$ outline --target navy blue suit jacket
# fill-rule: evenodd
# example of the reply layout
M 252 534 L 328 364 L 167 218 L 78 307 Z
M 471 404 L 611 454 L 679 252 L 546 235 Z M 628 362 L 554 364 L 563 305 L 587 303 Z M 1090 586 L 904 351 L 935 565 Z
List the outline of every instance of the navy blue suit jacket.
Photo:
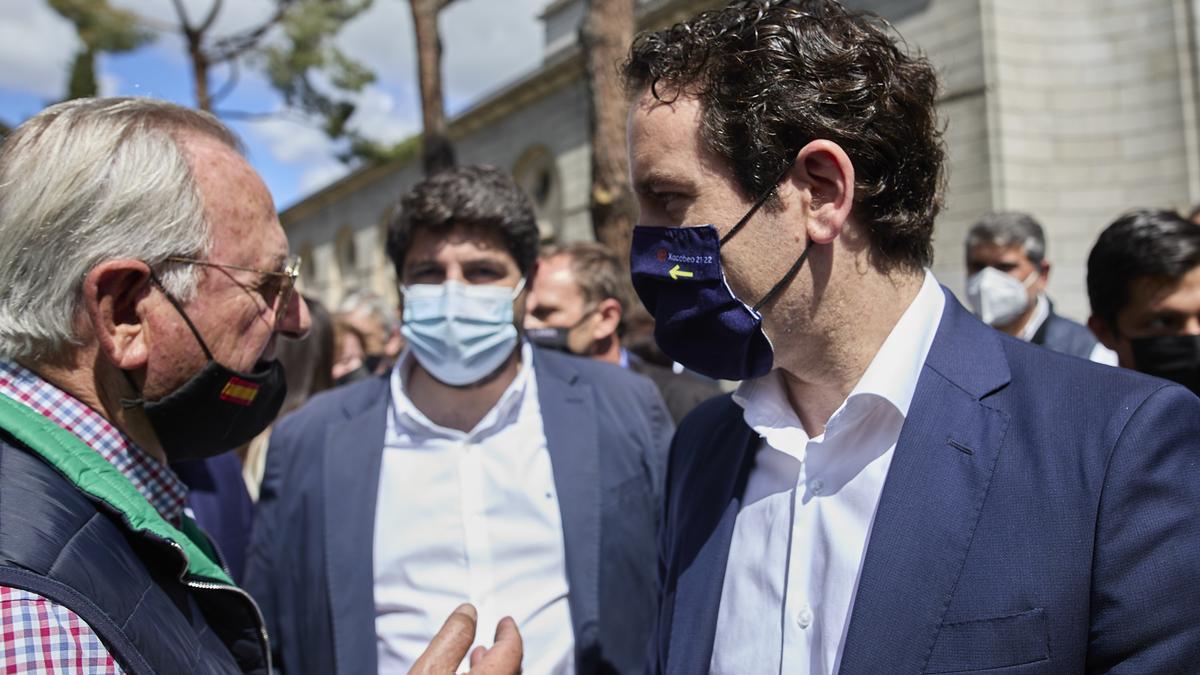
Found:
M 287 673 L 373 673 L 377 671 L 373 559 L 376 505 L 390 391 L 388 378 L 382 375 L 324 393 L 278 424 L 272 436 L 248 562 L 246 586 L 264 611 L 277 664 Z M 652 382 L 614 366 L 534 348 L 534 361 L 539 402 L 562 516 L 570 606 L 579 673 L 634 672 L 641 669 L 656 611 L 656 539 L 667 450 L 674 426 Z
M 1200 670 L 1200 401 L 1184 388 L 1160 380 L 1054 353 L 1002 335 L 976 320 L 947 292 L 946 307 L 897 443 L 869 539 L 844 646 L 842 673 L 1076 673 L 1087 672 L 1180 673 Z M 672 445 L 660 553 L 663 595 L 651 657 L 651 671 L 675 675 L 708 673 L 731 535 L 759 437 L 743 423 L 742 410 L 726 396 L 705 403 L 682 422 Z

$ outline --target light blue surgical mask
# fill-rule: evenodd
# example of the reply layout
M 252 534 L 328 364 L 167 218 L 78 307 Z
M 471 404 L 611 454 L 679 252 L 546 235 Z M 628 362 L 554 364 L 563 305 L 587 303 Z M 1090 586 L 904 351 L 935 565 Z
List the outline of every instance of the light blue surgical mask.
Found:
M 478 382 L 499 368 L 512 353 L 517 344 L 518 333 L 514 324 L 513 303 L 525 286 L 523 277 L 515 288 L 490 285 L 471 285 L 450 281 L 435 285 L 420 284 L 400 288 L 404 297 L 402 333 L 419 364 L 437 380 L 452 386 L 462 386 Z

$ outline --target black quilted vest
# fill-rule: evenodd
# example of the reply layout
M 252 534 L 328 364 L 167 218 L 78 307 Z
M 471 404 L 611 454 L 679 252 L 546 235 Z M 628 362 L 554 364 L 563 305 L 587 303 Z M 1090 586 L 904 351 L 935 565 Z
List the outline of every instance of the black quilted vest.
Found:
M 191 520 L 184 523 L 184 533 L 168 524 L 115 468 L 69 433 L 24 406 L 0 394 L 0 585 L 32 591 L 74 611 L 95 631 L 124 670 L 131 673 L 270 673 L 266 632 L 258 608 L 246 593 L 235 587 L 215 561 L 211 545 Z

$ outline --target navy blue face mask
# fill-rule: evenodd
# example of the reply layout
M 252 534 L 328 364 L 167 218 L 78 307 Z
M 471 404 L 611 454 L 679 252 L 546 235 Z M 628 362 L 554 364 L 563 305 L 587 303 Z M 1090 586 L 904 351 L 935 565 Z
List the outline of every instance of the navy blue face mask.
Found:
M 752 305 L 736 297 L 727 283 L 720 258 L 720 248 L 740 230 L 766 201 L 791 168 L 790 162 L 772 186 L 723 237 L 719 237 L 716 227 L 712 224 L 688 227 L 665 227 L 635 226 L 633 233 L 631 251 L 631 274 L 634 287 L 643 303 L 656 320 L 655 337 L 659 346 L 669 357 L 693 371 L 713 378 L 739 380 L 759 377 L 769 372 L 773 362 L 773 348 L 763 330 L 759 310 L 783 290 L 800 269 L 810 249 L 809 243 L 790 269 L 762 298 Z

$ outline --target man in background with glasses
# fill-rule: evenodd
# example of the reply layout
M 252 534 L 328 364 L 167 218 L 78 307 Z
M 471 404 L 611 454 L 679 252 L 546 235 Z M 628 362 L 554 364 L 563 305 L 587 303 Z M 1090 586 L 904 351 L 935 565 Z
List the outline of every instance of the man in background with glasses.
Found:
M 277 335 L 302 337 L 310 325 L 306 307 L 293 292 L 298 270 L 265 185 L 242 156 L 240 140 L 211 115 L 149 99 L 79 99 L 50 107 L 15 129 L 0 151 L 0 663 L 18 671 L 42 669 L 71 673 L 270 672 L 271 662 L 261 614 L 250 596 L 235 585 L 210 541 L 183 510 L 187 492 L 167 462 L 210 457 L 249 441 L 274 419 L 285 394 L 281 368 L 273 358 Z

